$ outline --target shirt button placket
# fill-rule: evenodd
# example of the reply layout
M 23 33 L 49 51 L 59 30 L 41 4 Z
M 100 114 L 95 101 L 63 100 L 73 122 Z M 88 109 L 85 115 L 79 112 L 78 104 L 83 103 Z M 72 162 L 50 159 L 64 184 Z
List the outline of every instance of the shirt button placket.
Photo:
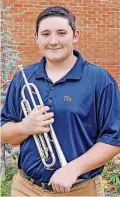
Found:
M 52 96 L 53 94 L 52 90 L 54 89 L 54 85 L 51 84 L 50 89 L 50 91 L 48 99 L 48 105 L 51 109 L 52 108 L 53 102 Z

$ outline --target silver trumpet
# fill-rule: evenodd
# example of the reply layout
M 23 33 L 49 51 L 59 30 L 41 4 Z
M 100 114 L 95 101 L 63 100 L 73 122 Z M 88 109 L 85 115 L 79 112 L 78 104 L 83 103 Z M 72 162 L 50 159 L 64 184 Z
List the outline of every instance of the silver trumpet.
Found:
M 47 133 L 42 133 L 38 135 L 33 135 L 33 137 L 35 141 L 38 151 L 40 155 L 41 160 L 44 166 L 47 170 L 51 170 L 51 167 L 53 167 L 56 161 L 55 155 L 52 148 L 49 137 Z M 38 110 L 36 105 L 35 100 L 32 93 L 32 89 L 33 89 L 36 95 L 40 105 L 44 105 L 44 104 L 41 97 L 40 92 L 39 92 L 37 87 L 32 83 L 29 83 L 23 70 L 24 65 L 21 65 L 18 67 L 22 74 L 25 84 L 23 87 L 21 92 L 23 100 L 21 101 L 21 105 L 25 116 L 27 116 L 32 110 L 28 100 L 26 99 L 25 94 L 25 88 L 27 88 L 29 94 L 33 105 L 35 110 Z M 50 134 L 56 150 L 61 167 L 65 166 L 67 163 L 66 159 L 61 148 L 59 143 L 52 125 L 50 123 Z M 52 159 L 51 163 L 47 163 L 47 162 L 50 158 Z

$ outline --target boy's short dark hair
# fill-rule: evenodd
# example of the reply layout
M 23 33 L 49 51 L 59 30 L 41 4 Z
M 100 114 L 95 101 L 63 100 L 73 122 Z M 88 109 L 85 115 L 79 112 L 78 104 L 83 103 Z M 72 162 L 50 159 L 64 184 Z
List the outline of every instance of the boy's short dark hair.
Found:
M 76 18 L 70 11 L 63 7 L 59 6 L 52 6 L 54 7 L 49 7 L 44 10 L 38 17 L 36 23 L 36 32 L 38 36 L 38 31 L 40 22 L 44 19 L 48 17 L 54 16 L 57 17 L 62 17 L 67 19 L 69 24 L 71 27 L 73 31 L 73 33 L 75 32 L 76 28 Z

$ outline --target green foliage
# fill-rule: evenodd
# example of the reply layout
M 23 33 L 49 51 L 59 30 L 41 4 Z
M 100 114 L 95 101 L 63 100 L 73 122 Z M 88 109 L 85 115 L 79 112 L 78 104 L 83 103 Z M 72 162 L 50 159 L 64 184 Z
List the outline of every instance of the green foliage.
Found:
M 113 170 L 114 171 L 110 173 L 110 181 L 109 182 L 114 184 L 114 187 L 116 191 L 120 192 L 120 168 L 117 168 Z
M 10 159 L 9 158 L 16 160 L 17 159 L 19 155 L 20 149 L 19 147 L 13 147 L 9 144 L 5 144 L 5 151 L 6 159 Z
M 108 163 L 104 169 L 103 173 L 102 174 L 104 181 L 105 185 L 104 183 L 104 189 L 110 192 L 112 191 L 114 193 L 118 193 L 120 196 L 120 167 L 113 164 L 111 160 L 109 163 L 108 161 Z
M 8 79 L 8 74 L 9 74 L 15 71 L 16 67 L 16 64 L 18 60 L 20 60 L 19 56 L 18 58 L 19 52 L 17 49 L 16 51 L 17 43 L 12 35 L 12 31 L 15 30 L 11 27 L 8 27 L 7 17 L 8 18 L 10 18 L 14 15 L 8 13 L 12 6 L 4 7 L 2 3 L 1 14 L 1 46 L 2 50 L 1 51 L 1 61 L 0 65 L 2 69 L 2 80 L 3 86 L 5 85 Z
M 14 163 L 9 162 L 8 164 L 7 162 L 7 166 L 6 171 L 4 176 L 1 176 L 1 196 L 10 196 L 10 191 L 12 180 L 12 179 L 14 175 L 17 171 L 18 170 L 17 165 L 14 161 Z
M 112 194 L 106 191 L 105 192 L 105 197 L 120 197 L 120 195 L 118 194 Z
M 6 7 L 3 0 L 1 2 L 1 20 L 0 18 L 1 24 L 1 43 L 0 60 L 0 65 L 2 73 L 1 80 L 2 81 L 1 88 L 1 93 L 0 97 L 1 101 L 0 110 L 1 110 L 3 104 L 6 96 L 6 92 L 10 82 L 10 80 L 8 80 L 8 76 L 10 73 L 14 73 L 16 70 L 16 65 L 19 60 L 21 60 L 19 57 L 19 52 L 17 49 L 17 43 L 12 35 L 12 31 L 14 30 L 15 26 L 14 24 L 14 29 L 9 22 L 9 25 L 8 22 L 7 18 L 12 18 L 14 14 L 15 15 L 19 15 L 24 13 L 20 12 L 22 13 L 15 12 L 17 13 L 10 14 L 9 11 L 12 7 L 14 5 L 8 6 Z M 5 145 L 1 143 L 2 150 L 1 153 L 1 160 L 2 160 L 0 169 L 0 173 L 3 173 L 4 175 L 6 163 L 5 150 Z M 13 156 L 13 153 L 12 154 Z

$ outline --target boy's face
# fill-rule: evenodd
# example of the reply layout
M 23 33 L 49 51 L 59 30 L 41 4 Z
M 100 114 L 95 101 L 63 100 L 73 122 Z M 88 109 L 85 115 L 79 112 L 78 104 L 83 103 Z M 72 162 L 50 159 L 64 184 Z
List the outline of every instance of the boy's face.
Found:
M 73 31 L 69 24 L 67 19 L 60 17 L 50 17 L 42 20 L 40 23 L 38 31 L 38 37 L 36 33 L 35 36 L 35 38 L 38 45 L 43 56 L 45 56 L 49 61 L 54 63 L 57 62 L 61 62 L 65 60 L 69 56 L 73 53 L 73 44 L 78 42 L 79 37 L 79 33 L 80 32 L 76 31 L 73 36 Z

